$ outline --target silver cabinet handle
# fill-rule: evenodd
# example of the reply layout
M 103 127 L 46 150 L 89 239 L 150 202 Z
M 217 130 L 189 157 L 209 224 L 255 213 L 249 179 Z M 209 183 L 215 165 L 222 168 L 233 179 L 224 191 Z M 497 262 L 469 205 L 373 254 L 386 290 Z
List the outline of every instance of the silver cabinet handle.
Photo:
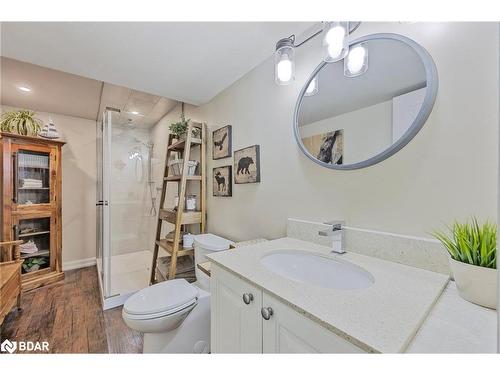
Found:
M 254 300 L 254 297 L 252 293 L 244 293 L 243 295 L 243 299 L 244 303 L 248 305 L 249 304 Z
M 266 307 L 268 308 L 263 307 L 261 310 L 261 314 L 262 316 L 265 320 L 269 320 L 270 318 L 273 314 L 274 313 L 272 308 L 270 307 Z

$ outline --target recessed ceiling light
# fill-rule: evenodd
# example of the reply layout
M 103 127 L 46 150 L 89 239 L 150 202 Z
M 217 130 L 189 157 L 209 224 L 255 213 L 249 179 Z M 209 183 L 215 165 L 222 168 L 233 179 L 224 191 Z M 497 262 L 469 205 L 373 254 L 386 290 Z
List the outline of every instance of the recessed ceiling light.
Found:
M 139 115 L 139 112 L 137 111 L 131 111 L 130 113 L 134 115 Z
M 23 92 L 30 92 L 32 91 L 31 88 L 24 86 L 18 86 L 18 89 Z

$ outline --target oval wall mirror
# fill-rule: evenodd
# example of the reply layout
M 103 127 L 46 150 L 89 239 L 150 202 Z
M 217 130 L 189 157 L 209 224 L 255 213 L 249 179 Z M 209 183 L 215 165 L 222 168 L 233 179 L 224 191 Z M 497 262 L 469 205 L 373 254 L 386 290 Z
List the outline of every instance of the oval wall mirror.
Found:
M 438 80 L 436 67 L 429 53 L 421 46 L 409 38 L 396 34 L 371 34 L 349 42 L 350 52 L 346 58 L 337 62 L 319 64 L 301 90 L 294 112 L 294 134 L 299 146 L 306 156 L 315 162 L 327 168 L 344 170 L 364 168 L 380 162 L 399 151 L 418 133 L 430 114 L 434 104 L 438 87 Z

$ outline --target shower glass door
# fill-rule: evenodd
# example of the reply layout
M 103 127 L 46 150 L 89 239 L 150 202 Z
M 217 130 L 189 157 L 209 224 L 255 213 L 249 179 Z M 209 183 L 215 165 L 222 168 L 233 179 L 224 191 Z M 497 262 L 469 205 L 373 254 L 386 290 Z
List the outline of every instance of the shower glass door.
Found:
M 97 125 L 97 200 L 96 204 L 97 210 L 97 256 L 98 268 L 103 297 L 105 299 L 112 296 L 111 289 L 111 255 L 110 240 L 111 236 L 110 207 L 109 203 L 110 199 L 110 165 L 111 161 L 112 133 L 113 116 L 118 113 L 107 108 L 103 115 L 102 123 Z
M 103 122 L 97 126 L 97 166 L 98 170 L 97 177 L 97 259 L 104 309 L 121 305 L 130 294 L 147 286 L 149 281 L 154 241 L 154 225 L 157 220 L 155 202 L 156 189 L 152 175 L 151 159 L 154 145 L 150 142 L 150 130 L 130 123 L 126 114 L 113 109 L 107 108 L 103 115 Z

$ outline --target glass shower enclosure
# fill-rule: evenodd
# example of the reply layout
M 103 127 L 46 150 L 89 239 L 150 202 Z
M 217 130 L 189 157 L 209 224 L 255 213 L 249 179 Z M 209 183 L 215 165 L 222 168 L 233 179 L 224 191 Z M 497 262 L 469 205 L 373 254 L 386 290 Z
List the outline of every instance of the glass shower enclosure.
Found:
M 153 176 L 152 164 L 153 156 L 153 145 L 150 141 L 150 133 L 148 129 L 139 128 L 124 120 L 119 110 L 108 108 L 104 112 L 102 122 L 97 124 L 97 263 L 103 308 L 107 309 L 122 305 L 131 294 L 147 286 L 149 282 L 154 236 L 154 226 L 156 219 L 156 188 Z

